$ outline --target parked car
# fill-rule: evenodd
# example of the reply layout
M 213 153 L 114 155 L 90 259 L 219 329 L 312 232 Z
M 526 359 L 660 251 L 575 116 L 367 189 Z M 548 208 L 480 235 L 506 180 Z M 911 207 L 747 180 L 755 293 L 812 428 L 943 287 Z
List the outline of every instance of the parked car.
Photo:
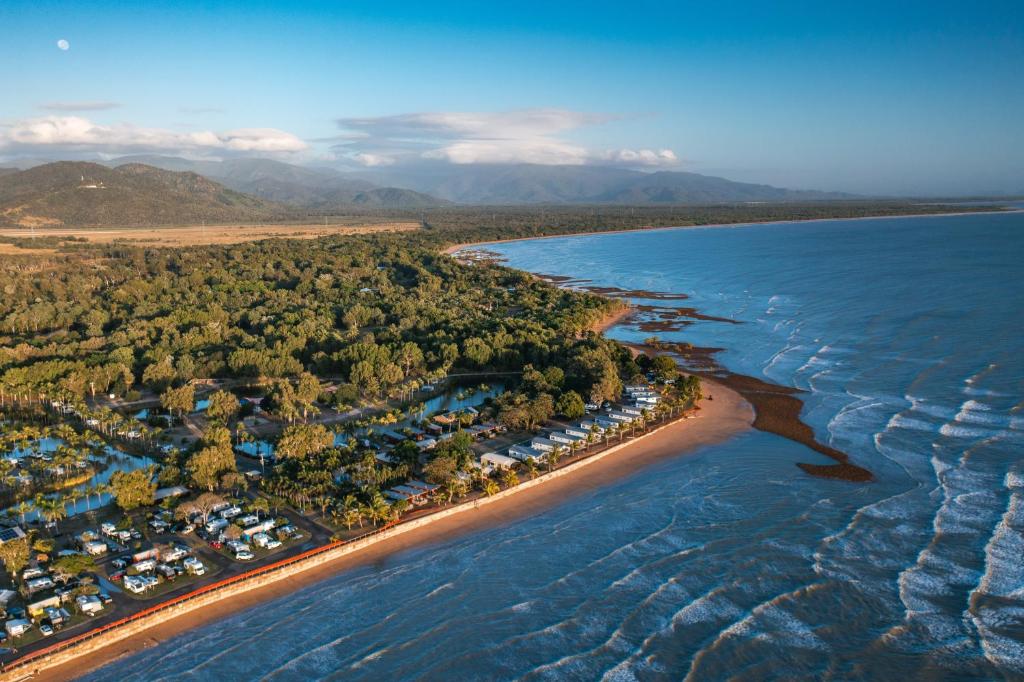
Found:
M 112 603 L 112 597 L 106 593 L 102 592 L 97 595 L 101 601 L 104 605 Z
M 121 570 L 125 569 L 128 565 L 128 560 L 122 557 L 120 557 L 111 561 L 111 566 L 116 569 Z
M 53 635 L 54 631 L 51 625 L 47 623 L 42 622 L 39 627 L 40 633 L 44 636 L 48 636 Z
M 235 559 L 239 561 L 245 561 L 252 560 L 256 557 L 254 555 L 251 551 L 245 550 L 241 550 L 235 554 Z

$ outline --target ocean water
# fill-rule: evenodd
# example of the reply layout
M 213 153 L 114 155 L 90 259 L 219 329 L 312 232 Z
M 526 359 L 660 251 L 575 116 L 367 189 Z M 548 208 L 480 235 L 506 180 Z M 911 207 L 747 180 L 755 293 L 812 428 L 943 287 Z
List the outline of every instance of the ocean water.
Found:
M 296 593 L 180 636 L 88 675 L 93 680 L 519 679 L 700 680 L 743 679 L 1007 679 L 1024 677 L 1024 294 L 1024 214 L 890 219 L 676 230 L 517 242 L 493 247 L 521 269 L 586 278 L 599 285 L 688 293 L 701 312 L 742 320 L 740 326 L 706 321 L 662 337 L 728 348 L 719 358 L 728 368 L 806 390 L 804 417 L 822 440 L 844 450 L 878 477 L 868 485 L 809 478 L 795 463 L 825 461 L 813 451 L 774 435 L 752 432 L 687 456 L 661 462 L 605 488 L 580 492 L 555 508 L 401 554 L 309 586 Z M 613 335 L 637 341 L 649 334 L 621 327 Z

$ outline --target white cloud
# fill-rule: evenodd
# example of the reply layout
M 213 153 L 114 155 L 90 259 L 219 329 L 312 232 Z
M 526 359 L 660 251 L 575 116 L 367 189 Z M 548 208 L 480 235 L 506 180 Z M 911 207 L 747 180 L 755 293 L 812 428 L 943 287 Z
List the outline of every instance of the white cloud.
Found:
M 604 153 L 599 157 L 610 164 L 634 167 L 640 166 L 651 167 L 674 167 L 679 165 L 679 160 L 676 154 L 670 149 L 651 150 L 647 149 L 632 150 L 628 149 L 612 150 Z
M 104 101 L 57 101 L 45 103 L 39 106 L 40 109 L 63 112 L 108 110 L 116 108 L 122 105 L 116 102 Z
M 412 163 L 425 160 L 439 160 L 457 164 L 493 164 L 520 163 L 581 165 L 594 163 L 639 166 L 678 166 L 678 160 L 671 150 L 634 150 L 594 151 L 564 138 L 566 134 L 586 126 L 600 125 L 615 120 L 616 116 L 559 109 L 530 109 L 504 112 L 425 112 L 366 118 L 345 118 L 337 120 L 342 133 L 334 148 L 335 152 L 364 165 L 379 158 L 386 158 L 391 163 Z
M 165 129 L 140 127 L 129 124 L 101 125 L 82 117 L 72 116 L 49 116 L 40 118 L 20 120 L 0 128 L 0 149 L 37 152 L 46 151 L 84 150 L 106 153 L 130 151 L 178 152 L 187 151 L 268 152 L 297 152 L 307 149 L 307 144 L 291 133 L 269 128 L 239 129 L 220 133 L 211 131 L 179 132 Z
M 396 161 L 392 158 L 382 155 L 367 153 L 357 153 L 352 158 L 362 165 L 369 167 L 377 167 L 391 165 Z

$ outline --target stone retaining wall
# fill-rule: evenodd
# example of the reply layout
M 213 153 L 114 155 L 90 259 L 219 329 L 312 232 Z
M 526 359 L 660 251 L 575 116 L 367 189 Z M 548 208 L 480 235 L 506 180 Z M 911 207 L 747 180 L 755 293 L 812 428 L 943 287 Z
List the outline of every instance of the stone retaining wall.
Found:
M 22 680 L 143 632 L 170 619 L 248 591 L 297 575 L 305 571 L 359 551 L 371 545 L 455 515 L 469 512 L 504 499 L 522 491 L 569 474 L 615 453 L 675 423 L 679 417 L 641 435 L 622 442 L 602 451 L 494 494 L 448 507 L 419 518 L 403 522 L 371 536 L 358 539 L 263 575 L 255 576 L 172 606 L 46 656 L 32 662 L 28 665 L 13 668 L 0 674 L 0 682 L 11 682 Z M 17 666 L 17 661 L 13 661 L 11 666 Z

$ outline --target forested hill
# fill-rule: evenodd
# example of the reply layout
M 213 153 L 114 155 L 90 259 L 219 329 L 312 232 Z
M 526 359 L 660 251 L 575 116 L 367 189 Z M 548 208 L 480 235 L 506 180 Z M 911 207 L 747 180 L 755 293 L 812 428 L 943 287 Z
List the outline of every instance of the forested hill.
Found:
M 56 162 L 17 172 L 0 174 L 0 225 L 21 226 L 104 226 L 197 224 L 201 222 L 231 223 L 259 220 L 278 220 L 287 216 L 289 210 L 274 203 L 228 189 L 217 183 L 191 172 L 172 172 L 141 164 L 127 164 L 112 168 L 88 162 Z

